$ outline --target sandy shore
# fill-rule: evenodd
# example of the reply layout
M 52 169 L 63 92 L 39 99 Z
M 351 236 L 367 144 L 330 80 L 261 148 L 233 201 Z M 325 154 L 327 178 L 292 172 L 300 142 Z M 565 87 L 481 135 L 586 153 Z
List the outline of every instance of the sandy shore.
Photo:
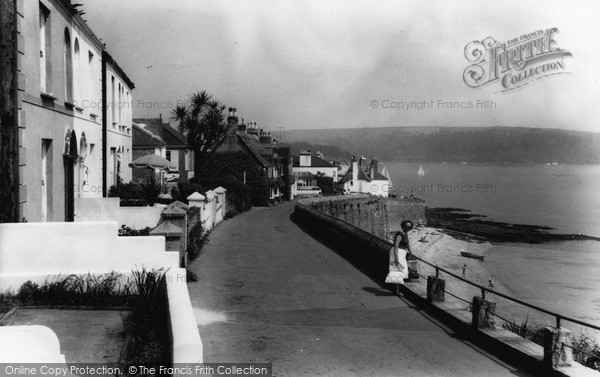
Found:
M 465 266 L 465 278 L 482 286 L 489 287 L 489 280 L 491 280 L 495 291 L 514 297 L 514 293 L 509 291 L 503 284 L 486 269 L 486 262 L 461 256 L 460 251 L 462 250 L 484 255 L 494 245 L 489 242 L 459 240 L 436 228 L 424 227 L 416 228 L 409 233 L 411 248 L 414 254 L 431 263 L 446 269 L 461 277 L 464 264 Z M 526 322 L 531 326 L 536 327 L 556 324 L 554 317 L 547 315 L 495 295 L 488 293 L 486 297 L 496 302 L 497 306 L 496 313 L 510 321 L 520 325 Z M 446 291 L 463 299 L 470 302 L 474 296 L 481 296 L 481 290 L 450 276 L 441 273 L 440 275 L 446 282 Z M 575 334 L 590 334 L 600 340 L 600 332 L 591 331 L 572 323 L 567 323 L 568 328 Z M 435 270 L 421 263 L 419 267 L 419 274 L 426 276 L 435 274 Z M 459 305 L 464 304 L 464 309 L 469 311 L 469 304 L 461 302 L 446 294 L 446 300 L 452 300 Z M 501 320 L 497 318 L 497 325 L 501 324 Z M 422 237 L 424 242 L 419 242 Z
M 461 256 L 460 251 L 466 251 L 484 255 L 493 245 L 487 242 L 459 240 L 435 228 L 422 227 L 413 229 L 409 234 L 409 238 L 412 250 L 415 255 L 431 263 L 446 269 L 475 283 L 492 289 L 502 293 L 508 293 L 506 287 L 486 270 L 485 261 Z M 442 272 L 442 276 L 446 281 L 446 290 L 468 301 L 472 301 L 474 295 L 482 295 L 480 290 L 451 276 L 444 277 Z M 419 266 L 421 275 L 433 274 L 432 269 Z M 463 276 L 463 266 L 466 271 Z

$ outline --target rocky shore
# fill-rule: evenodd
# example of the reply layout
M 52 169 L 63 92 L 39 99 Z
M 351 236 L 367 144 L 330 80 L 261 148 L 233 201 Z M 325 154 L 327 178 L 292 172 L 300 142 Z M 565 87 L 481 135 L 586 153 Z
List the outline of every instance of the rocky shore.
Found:
M 566 234 L 552 233 L 553 228 L 534 225 L 514 224 L 484 220 L 485 216 L 476 214 L 472 214 L 469 210 L 457 208 L 426 208 L 427 226 L 439 229 L 456 238 L 465 240 L 472 239 L 494 243 L 522 243 L 537 244 L 560 241 L 583 240 L 593 240 L 600 241 L 600 238 L 584 234 Z

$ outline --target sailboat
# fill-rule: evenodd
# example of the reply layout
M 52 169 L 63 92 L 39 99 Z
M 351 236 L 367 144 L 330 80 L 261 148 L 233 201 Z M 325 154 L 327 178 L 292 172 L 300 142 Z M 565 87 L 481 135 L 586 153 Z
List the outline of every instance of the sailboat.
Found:
M 392 182 L 391 177 L 386 167 L 384 166 L 381 172 L 381 174 L 387 178 L 388 179 L 388 183 L 391 187 L 393 185 Z
M 423 177 L 425 174 L 424 170 L 422 165 L 420 165 L 420 167 L 417 173 L 417 174 L 419 177 Z

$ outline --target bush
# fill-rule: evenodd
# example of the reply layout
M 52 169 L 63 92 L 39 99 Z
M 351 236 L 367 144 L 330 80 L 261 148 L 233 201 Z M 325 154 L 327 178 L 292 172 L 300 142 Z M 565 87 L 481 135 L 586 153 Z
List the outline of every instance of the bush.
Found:
M 162 187 L 160 179 L 154 179 L 147 177 L 146 181 L 140 185 L 142 193 L 142 198 L 151 206 L 155 204 L 158 200 L 159 196 L 162 192 Z
M 226 217 L 229 212 L 229 218 L 238 213 L 244 212 L 252 208 L 252 204 L 251 191 L 249 186 L 237 180 L 234 176 L 230 175 L 210 180 L 196 180 L 204 187 L 211 187 L 215 188 L 220 186 L 226 189 L 227 210 Z
M 108 197 L 118 197 L 123 200 L 143 199 L 143 193 L 140 186 L 132 182 L 125 184 L 121 182 L 116 185 L 111 186 L 108 193 Z
M 206 190 L 200 185 L 196 183 L 184 182 L 179 182 L 177 185 L 177 189 L 175 192 L 171 191 L 171 195 L 174 200 L 178 200 L 188 205 L 187 197 L 188 197 L 195 192 L 200 192 L 198 193 L 204 194 Z
M 201 253 L 202 249 L 208 242 L 208 232 L 205 231 L 202 223 L 199 220 L 196 224 L 191 227 L 188 233 L 188 242 L 187 253 L 188 261 L 192 261 L 199 257 Z
M 149 227 L 148 227 L 141 229 L 136 230 L 129 227 L 125 225 L 122 225 L 120 229 L 118 231 L 118 235 L 121 236 L 148 236 L 153 228 Z

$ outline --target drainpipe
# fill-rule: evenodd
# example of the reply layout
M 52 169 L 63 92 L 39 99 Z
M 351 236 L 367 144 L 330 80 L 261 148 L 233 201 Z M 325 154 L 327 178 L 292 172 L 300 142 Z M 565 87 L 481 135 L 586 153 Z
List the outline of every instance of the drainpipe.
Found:
M 102 196 L 107 198 L 107 105 L 107 95 L 106 91 L 107 85 L 107 71 L 106 66 L 107 54 L 103 49 L 102 54 L 102 88 L 101 92 L 102 96 Z

